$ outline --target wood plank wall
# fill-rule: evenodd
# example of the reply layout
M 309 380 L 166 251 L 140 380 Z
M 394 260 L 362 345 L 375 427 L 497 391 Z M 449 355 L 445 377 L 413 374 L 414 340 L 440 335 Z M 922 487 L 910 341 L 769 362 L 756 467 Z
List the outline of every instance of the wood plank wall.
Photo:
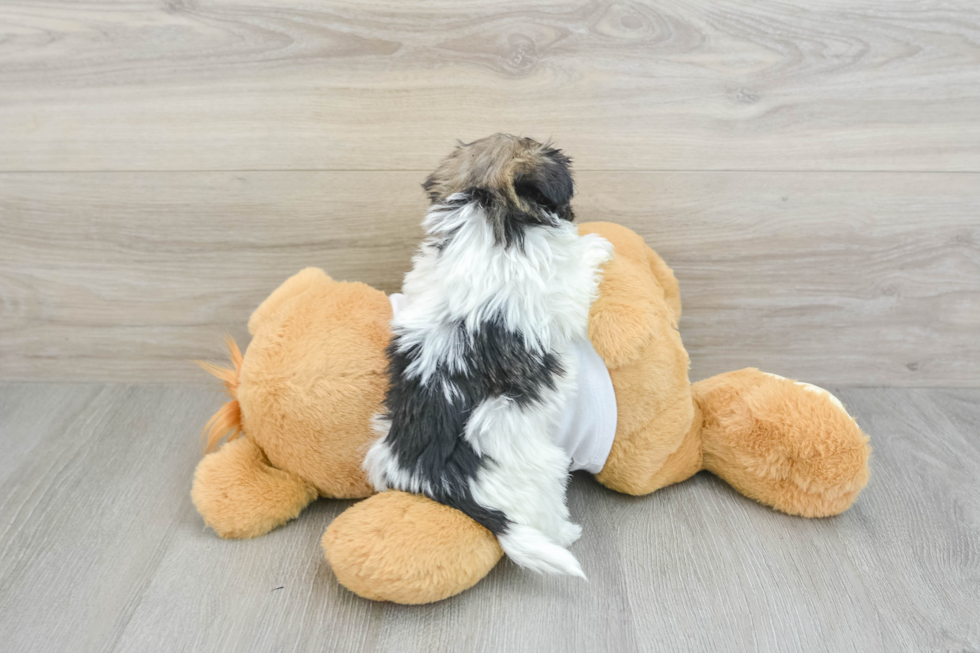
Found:
M 685 304 L 682 331 L 692 357 L 692 379 L 747 365 L 824 384 L 952 386 L 980 384 L 980 7 L 970 0 L 687 2 L 348 2 L 301 0 L 70 0 L 7 0 L 0 5 L 0 380 L 186 381 L 203 378 L 187 359 L 221 357 L 221 335 L 228 331 L 246 343 L 244 325 L 252 308 L 282 280 L 305 265 L 319 265 L 335 276 L 395 290 L 410 261 L 425 204 L 418 184 L 454 142 L 501 130 L 554 140 L 576 160 L 579 218 L 618 221 L 640 232 L 678 272 Z

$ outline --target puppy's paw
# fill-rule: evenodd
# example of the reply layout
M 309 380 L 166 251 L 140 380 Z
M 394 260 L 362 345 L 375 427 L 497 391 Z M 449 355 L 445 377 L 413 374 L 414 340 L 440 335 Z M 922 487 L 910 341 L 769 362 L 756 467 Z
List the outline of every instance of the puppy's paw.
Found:
M 568 547 L 579 539 L 580 539 L 582 532 L 581 526 L 570 522 L 564 522 L 561 528 L 556 542 L 563 547 Z
M 581 237 L 585 247 L 585 260 L 588 266 L 599 266 L 609 261 L 613 258 L 614 247 L 608 240 L 597 234 L 588 234 Z

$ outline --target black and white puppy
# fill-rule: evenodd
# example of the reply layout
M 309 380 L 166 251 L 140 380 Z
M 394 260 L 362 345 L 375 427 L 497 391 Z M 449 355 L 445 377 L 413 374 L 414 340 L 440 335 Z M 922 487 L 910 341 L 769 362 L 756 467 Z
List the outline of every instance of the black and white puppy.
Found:
M 393 338 L 388 350 L 391 383 L 377 427 L 381 435 L 366 456 L 365 467 L 376 489 L 393 488 L 422 494 L 465 513 L 495 534 L 507 556 L 523 567 L 540 572 L 585 575 L 567 547 L 579 538 L 582 528 L 570 522 L 565 497 L 570 457 L 552 441 L 563 409 L 575 392 L 577 358 L 571 354 L 570 342 L 587 336 L 588 311 L 597 294 L 602 265 L 611 258 L 612 245 L 597 235 L 580 236 L 572 222 L 570 161 L 561 151 L 526 138 L 499 134 L 468 144 L 461 144 L 423 184 L 433 202 L 423 222 L 427 235 L 404 281 L 405 307 L 392 319 Z

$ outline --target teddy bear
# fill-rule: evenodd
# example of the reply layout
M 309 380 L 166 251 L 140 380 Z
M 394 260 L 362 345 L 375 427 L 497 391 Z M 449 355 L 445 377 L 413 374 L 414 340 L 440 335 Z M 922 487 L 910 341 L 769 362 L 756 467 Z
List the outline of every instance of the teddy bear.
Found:
M 382 292 L 359 282 L 336 281 L 317 268 L 306 268 L 282 284 L 253 312 L 247 325 L 252 338 L 244 357 L 230 340 L 233 369 L 205 366 L 224 381 L 231 400 L 206 425 L 207 452 L 193 475 L 192 501 L 203 519 L 221 538 L 256 538 L 296 517 L 316 498 L 362 499 L 333 520 L 322 537 L 323 552 L 339 583 L 364 598 L 412 605 L 442 600 L 474 586 L 504 555 L 492 533 L 459 511 L 421 496 L 398 491 L 375 492 L 361 465 L 375 437 L 371 419 L 379 413 L 388 383 L 386 349 L 391 337 L 392 301 Z M 616 420 L 613 440 L 594 478 L 607 488 L 630 495 L 646 495 L 705 470 L 720 477 L 743 495 L 791 516 L 821 517 L 839 514 L 851 505 L 869 479 L 868 438 L 837 399 L 826 390 L 748 368 L 689 383 L 689 360 L 678 330 L 681 307 L 678 283 L 671 269 L 634 231 L 612 223 L 583 223 L 578 231 L 599 234 L 613 244 L 614 255 L 604 268 L 598 296 L 590 310 L 587 336 L 606 367 L 615 395 Z

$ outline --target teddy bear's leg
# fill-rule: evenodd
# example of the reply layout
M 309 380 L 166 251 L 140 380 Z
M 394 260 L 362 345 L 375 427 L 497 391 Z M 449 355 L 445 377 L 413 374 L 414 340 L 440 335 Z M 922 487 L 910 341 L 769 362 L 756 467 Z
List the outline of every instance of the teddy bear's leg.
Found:
M 325 555 L 340 583 L 358 595 L 373 600 L 384 600 L 405 604 L 421 604 L 441 600 L 462 592 L 477 583 L 496 565 L 503 553 L 493 534 L 461 512 L 421 496 L 398 491 L 388 491 L 364 500 L 345 511 L 327 529 L 322 540 Z
M 835 515 L 847 509 L 867 482 L 870 449 L 867 438 L 837 399 L 824 390 L 751 369 L 746 369 L 719 375 L 694 384 L 692 390 L 703 414 L 702 439 L 704 468 L 719 476 L 743 494 L 785 513 L 813 517 Z
M 227 443 L 221 449 L 205 456 L 199 463 L 195 472 L 192 493 L 192 500 L 205 522 L 221 536 L 227 538 L 249 538 L 264 534 L 294 518 L 317 496 L 317 491 L 312 485 L 294 475 L 272 467 L 261 449 L 248 438 L 243 437 Z

